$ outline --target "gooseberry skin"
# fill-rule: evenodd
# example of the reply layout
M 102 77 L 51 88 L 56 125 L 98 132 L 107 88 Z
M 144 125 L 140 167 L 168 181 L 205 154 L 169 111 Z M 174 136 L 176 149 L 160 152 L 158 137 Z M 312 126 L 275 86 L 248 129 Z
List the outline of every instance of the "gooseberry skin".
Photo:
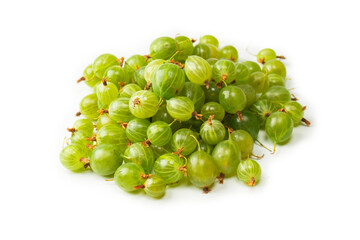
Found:
M 189 98 L 182 96 L 177 96 L 167 101 L 167 105 L 166 106 L 168 112 L 172 118 L 182 121 L 187 121 L 191 119 L 192 115 L 195 110 L 194 104 Z
M 142 89 L 144 89 L 147 83 L 146 79 L 145 78 L 145 69 L 146 67 L 144 66 L 140 68 L 134 72 L 134 80 L 137 85 Z
M 128 84 L 126 85 L 120 89 L 120 95 L 118 96 L 125 98 L 130 98 L 132 95 L 133 94 L 138 91 L 142 90 L 142 89 L 139 85 L 135 84 Z
M 279 104 L 273 103 L 266 99 L 259 99 L 248 109 L 255 114 L 259 120 L 260 126 L 264 126 L 267 119 L 271 114 L 277 111 L 281 108 L 281 105 Z
M 172 63 L 164 63 L 154 72 L 152 80 L 152 84 L 153 90 L 155 94 L 168 100 L 169 99 L 176 96 L 180 92 L 184 86 L 185 82 L 185 75 L 183 70 L 178 66 Z
M 254 145 L 254 141 L 250 134 L 247 131 L 243 130 L 235 130 L 230 134 L 229 139 L 230 139 L 237 144 L 240 150 L 242 159 L 247 159 L 252 153 Z
M 120 84 L 124 85 L 128 83 L 129 83 L 129 78 L 128 73 L 124 68 L 119 65 L 113 65 L 106 69 L 106 70 L 104 73 L 103 78 L 107 79 L 108 80 L 116 86 L 119 91 L 120 88 Z
M 215 81 L 211 81 L 209 82 L 209 86 L 204 86 L 202 87 L 205 94 L 205 102 L 219 102 L 219 95 L 221 88 L 220 88 L 217 86 Z
M 95 59 L 92 65 L 93 70 L 96 76 L 97 77 L 101 79 L 103 78 L 104 73 L 110 66 L 117 65 L 119 64 L 118 59 L 117 57 L 111 54 L 102 54 Z
M 60 153 L 60 161 L 63 166 L 69 170 L 70 170 L 74 172 L 81 172 L 85 170 L 85 165 L 81 160 L 82 158 L 86 158 L 87 156 L 85 148 L 87 147 L 76 144 L 71 144 L 62 149 Z
M 166 153 L 157 158 L 155 162 L 154 167 L 154 172 L 158 175 L 163 178 L 167 185 L 168 184 L 172 184 L 180 181 L 184 176 L 184 171 L 181 170 L 184 165 L 185 164 L 183 159 L 178 156 L 178 155 L 170 153 Z
M 159 106 L 159 101 L 157 96 L 152 92 L 144 90 L 140 90 L 142 91 L 135 92 L 131 97 L 129 103 L 129 107 L 130 111 L 135 117 L 142 118 L 149 118 L 155 115 L 158 110 Z
M 205 35 L 201 37 L 199 41 L 200 43 L 211 44 L 215 46 L 215 47 L 219 47 L 219 42 L 216 37 L 215 37 L 211 35 Z
M 213 146 L 206 143 L 205 142 L 205 141 L 201 139 L 199 140 L 200 148 L 201 150 L 209 154 L 211 154 L 213 149 Z
M 193 51 L 193 55 L 195 55 L 201 57 L 206 60 L 210 58 L 211 54 L 211 49 L 208 45 L 203 43 L 198 43 L 200 44 L 196 45 Z
M 213 65 L 219 60 L 215 58 L 209 58 L 205 60 L 210 64 L 211 68 L 213 68 Z
M 128 58 L 125 62 L 124 68 L 128 70 L 129 72 L 133 72 L 137 70 L 142 67 L 146 66 L 148 63 L 148 58 L 142 55 L 137 54 Z
M 224 107 L 225 111 L 232 114 L 235 114 L 241 111 L 245 108 L 246 104 L 246 96 L 242 90 L 241 88 L 234 86 L 228 86 L 223 88 L 220 92 L 219 96 L 219 100 L 220 104 Z
M 295 101 L 291 101 L 284 104 L 283 107 L 285 111 L 292 119 L 294 123 L 294 127 L 295 126 L 299 125 L 303 118 L 304 114 L 303 108 L 302 105 Z
M 76 131 L 84 131 L 86 134 L 91 135 L 92 135 L 94 128 L 94 126 L 91 120 L 87 119 L 80 119 L 76 120 L 73 126 L 73 127 L 75 130 Z
M 99 131 L 98 131 L 96 136 L 97 144 L 113 144 L 119 147 L 120 151 L 124 152 L 127 146 L 128 142 L 126 138 L 126 133 L 124 129 L 118 124 L 111 124 L 103 126 Z
M 244 93 L 246 97 L 246 104 L 245 108 L 247 108 L 251 106 L 256 100 L 257 98 L 255 89 L 250 85 L 248 84 L 244 84 L 246 85 L 235 85 L 240 88 L 241 88 Z
M 160 147 L 161 146 L 157 146 L 153 144 L 151 144 L 150 147 L 153 150 L 154 156 L 156 159 L 163 155 L 167 153 L 171 153 L 171 149 L 170 144 L 168 144 L 164 146 Z M 155 162 L 156 164 L 156 161 Z
M 241 152 L 238 146 L 234 141 L 230 140 L 225 140 L 220 142 L 214 147 L 214 148 L 212 152 L 212 156 L 216 165 L 218 170 L 226 176 L 231 176 L 235 174 L 236 172 L 237 167 L 241 159 Z
M 159 107 L 159 109 L 157 113 L 152 117 L 152 122 L 158 121 L 162 121 L 172 125 L 170 126 L 173 132 L 174 132 L 179 129 L 181 125 L 180 121 L 175 121 L 174 123 L 174 120 L 167 111 L 166 106 L 167 105 L 162 105 L 164 106 Z
M 178 151 L 179 149 L 183 148 L 181 154 L 182 155 L 186 156 L 191 154 L 196 148 L 196 142 L 195 140 L 191 135 L 195 134 L 191 130 L 186 128 L 183 128 L 178 130 L 173 134 L 171 141 L 171 150 L 174 152 Z
M 134 118 L 129 109 L 129 98 L 124 97 L 120 97 L 111 102 L 111 103 L 109 106 L 109 115 L 111 119 L 117 122 L 129 122 L 130 120 Z
M 150 142 L 158 146 L 163 146 L 170 142 L 170 141 L 172 137 L 172 132 L 171 128 L 168 123 L 161 121 L 158 121 L 151 123 L 147 130 L 147 136 Z
M 71 144 L 77 144 L 82 146 L 86 146 L 94 144 L 91 142 L 93 141 L 87 140 L 92 137 L 92 133 L 87 132 L 83 131 L 77 131 L 71 136 L 70 141 L 71 139 Z
M 102 80 L 96 76 L 93 70 L 92 65 L 88 65 L 90 66 L 86 67 L 83 73 L 83 77 L 85 78 L 84 82 L 90 87 L 92 88 Z
M 152 42 L 150 46 L 150 54 L 151 58 L 156 59 L 162 59 L 166 60 L 173 56 L 176 52 L 177 51 L 175 41 L 173 38 L 167 37 L 159 37 Z
M 235 72 L 236 76 L 235 77 L 236 83 L 237 85 L 244 84 L 248 84 L 249 80 L 250 74 L 248 67 L 244 64 L 240 63 L 235 63 Z
M 265 48 L 265 49 L 260 50 L 256 56 L 257 57 L 257 61 L 262 64 L 263 64 L 270 60 L 278 58 L 277 57 L 277 56 L 274 50 L 269 48 Z
M 204 105 L 205 101 L 205 94 L 201 86 L 191 82 L 186 82 L 182 90 L 179 94 L 180 96 L 184 96 L 192 100 L 193 104 L 194 102 L 195 111 L 200 112 L 202 106 Z
M 237 49 L 233 46 L 229 45 L 228 46 L 224 46 L 224 47 L 220 49 L 220 58 L 228 59 L 234 62 L 237 62 L 238 58 L 238 53 Z
M 203 119 L 207 120 L 210 116 L 214 115 L 214 118 L 212 119 L 221 121 L 223 120 L 225 115 L 225 111 L 224 107 L 220 104 L 216 102 L 208 102 L 204 104 L 201 109 L 201 114 L 203 115 Z
M 147 140 L 147 131 L 148 125 L 149 127 L 151 123 L 150 122 L 148 119 L 144 119 L 134 118 L 136 119 L 132 119 L 127 125 L 126 130 L 126 135 L 129 140 L 133 143 L 141 142 L 145 141 L 146 138 Z
M 174 58 L 177 61 L 184 61 L 186 60 L 188 56 L 192 55 L 194 48 L 192 41 L 187 37 L 185 36 L 177 36 L 176 38 L 175 36 L 175 41 L 176 47 L 178 51 Z
M 282 143 L 288 140 L 291 136 L 293 129 L 293 125 L 294 125 L 293 121 L 289 115 L 283 112 L 275 112 L 270 115 L 266 121 L 265 128 L 266 133 L 269 138 L 274 142 L 276 147 L 277 142 L 278 143 Z
M 206 143 L 210 145 L 215 145 L 217 144 L 224 139 L 226 131 L 225 128 L 221 122 L 217 120 L 213 120 L 209 119 L 209 120 L 203 123 L 200 129 L 200 135 L 202 139 Z
M 152 82 L 152 78 L 154 73 L 160 66 L 166 62 L 165 60 L 161 59 L 157 59 L 155 60 L 154 60 L 147 65 L 144 70 L 144 77 L 148 84 Z
M 202 188 L 211 186 L 214 183 L 217 176 L 218 171 L 214 162 L 214 161 L 213 157 L 209 154 L 205 152 L 200 150 L 193 153 L 192 153 L 188 159 L 187 172 L 189 181 L 195 186 L 197 187 L 201 187 Z
M 154 198 L 160 198 L 164 196 L 166 189 L 166 183 L 160 176 L 156 175 L 152 175 L 150 178 L 146 179 L 145 183 L 144 184 L 144 190 L 147 195 Z
M 104 126 L 111 124 L 116 124 L 116 122 L 110 118 L 108 114 L 104 114 L 100 116 L 96 122 L 96 129 L 99 130 Z
M 248 68 L 249 74 L 253 74 L 252 73 L 261 71 L 261 68 L 258 63 L 251 61 L 245 61 L 240 63 L 244 65 Z
M 97 89 L 96 90 L 96 94 L 99 100 L 102 104 L 108 105 L 114 100 L 118 97 L 119 93 L 118 88 L 113 83 L 109 82 L 105 82 L 103 83 L 98 85 Z
M 134 187 L 142 185 L 145 183 L 145 179 L 142 178 L 142 174 L 144 174 L 144 169 L 142 169 L 142 167 L 137 164 L 133 163 L 125 163 L 119 167 L 116 171 L 114 175 L 114 180 L 117 185 L 123 190 L 128 192 L 132 192 L 138 190 Z
M 98 110 L 99 110 L 98 105 L 98 99 L 96 94 L 94 93 L 86 96 L 81 100 L 80 105 L 80 113 L 85 117 L 91 120 L 92 120 L 96 119 L 99 115 Z
M 260 180 L 261 174 L 261 170 L 260 166 L 256 161 L 249 159 L 248 159 L 240 162 L 237 169 L 237 175 L 238 179 L 245 183 L 247 185 L 253 187 L 251 186 L 256 186 Z
M 290 93 L 285 87 L 281 86 L 274 86 L 270 88 L 265 92 L 264 92 L 260 98 L 261 99 L 265 99 L 275 103 L 281 103 L 283 104 L 288 102 L 291 101 L 291 95 Z
M 285 86 L 285 78 L 279 75 L 280 74 L 273 73 L 272 74 L 268 74 L 269 86 L 269 87 L 276 86 Z
M 256 93 L 262 93 L 268 89 L 269 87 L 269 82 L 267 76 L 267 74 L 259 71 L 260 72 L 255 72 L 251 74 L 250 75 L 248 84 L 252 86 L 255 89 Z
M 142 143 L 135 143 L 126 148 L 126 149 L 124 153 L 124 161 L 127 162 L 133 162 L 141 166 L 144 170 L 146 174 L 150 174 L 152 170 L 154 164 L 155 158 L 151 148 L 146 146 Z
M 114 174 L 117 169 L 122 163 L 123 162 L 119 148 L 115 145 L 109 144 L 101 144 L 97 146 L 96 146 L 92 153 L 90 157 L 90 166 L 93 172 L 94 172 L 99 175 L 104 176 L 108 176 Z
M 184 68 L 186 75 L 190 81 L 196 84 L 203 85 L 206 80 L 211 80 L 212 74 L 212 70 L 210 64 L 205 60 L 201 57 L 193 55 L 189 56 L 185 62 L 185 68 Z
M 242 112 L 242 120 L 239 119 L 238 116 L 234 115 L 226 122 L 226 124 L 235 130 L 244 130 L 248 132 L 252 137 L 253 139 L 257 139 L 258 134 L 260 129 L 260 125 L 259 121 L 255 115 L 255 114 L 247 110 L 246 110 Z
M 226 59 L 219 59 L 213 66 L 212 71 L 212 75 L 213 79 L 217 82 L 221 82 L 225 81 L 226 83 L 230 83 L 235 80 L 236 74 L 235 68 L 235 64 L 231 61 Z
M 268 73 L 268 74 L 275 73 L 285 78 L 286 76 L 286 68 L 284 64 L 279 60 L 275 59 L 274 59 L 266 62 L 263 67 L 262 71 Z

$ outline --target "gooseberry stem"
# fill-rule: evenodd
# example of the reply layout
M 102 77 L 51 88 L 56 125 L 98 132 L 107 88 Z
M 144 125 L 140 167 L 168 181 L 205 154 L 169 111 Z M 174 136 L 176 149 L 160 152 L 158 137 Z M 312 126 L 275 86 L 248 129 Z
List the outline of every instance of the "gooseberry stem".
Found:
M 254 157 L 258 159 L 262 159 L 264 156 L 264 154 L 261 156 L 254 155 L 253 153 L 250 153 L 250 156 Z
M 105 179 L 105 181 L 114 181 L 114 179 Z
M 79 82 L 84 81 L 87 79 L 83 76 L 77 80 L 77 83 L 81 83 Z
M 262 147 L 269 151 L 269 152 L 273 152 L 271 150 L 264 145 L 258 140 L 256 139 L 255 141 Z
M 189 135 L 192 137 L 193 137 L 196 142 L 198 146 L 198 151 L 201 151 L 200 144 L 196 137 L 193 135 Z
M 271 151 L 271 154 L 275 154 L 276 148 L 277 143 L 275 141 L 274 144 L 274 148 L 272 153 Z
M 168 125 L 170 126 L 178 120 L 176 119 L 175 119 Z
M 312 123 L 311 122 L 304 118 L 303 118 L 300 120 L 306 124 L 306 126 L 308 126 Z
M 169 58 L 169 60 L 173 59 L 179 52 L 180 54 L 180 51 L 178 49 L 175 54 Z
M 282 59 L 286 59 L 284 56 L 280 55 L 281 56 L 276 56 L 276 58 Z

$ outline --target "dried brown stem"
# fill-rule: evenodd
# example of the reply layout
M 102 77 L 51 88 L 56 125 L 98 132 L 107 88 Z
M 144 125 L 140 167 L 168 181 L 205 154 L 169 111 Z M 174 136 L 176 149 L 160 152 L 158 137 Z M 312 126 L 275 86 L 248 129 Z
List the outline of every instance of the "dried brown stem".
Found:
M 102 115 L 106 113 L 109 113 L 109 110 L 105 109 L 101 109 L 97 111 L 100 115 Z
M 77 130 L 74 128 L 67 128 L 67 131 L 73 133 Z
M 276 58 L 282 59 L 286 59 L 284 56 L 280 55 L 281 56 L 276 56 Z
M 122 57 L 116 60 L 118 61 L 120 66 L 122 67 L 124 63 L 124 57 Z
M 208 81 L 207 79 L 204 83 L 205 88 L 208 89 L 209 89 L 210 85 L 209 79 Z
M 300 120 L 306 124 L 306 126 L 308 126 L 312 123 L 311 122 L 304 118 L 303 118 Z
M 239 112 L 236 112 L 238 119 L 238 120 L 242 121 L 243 120 L 243 116 L 241 111 L 237 111 Z
M 81 83 L 79 82 L 84 81 L 87 79 L 83 76 L 77 80 L 77 83 Z
M 133 104 L 134 107 L 137 105 L 141 106 L 140 98 L 138 97 L 134 99 Z
M 135 186 L 134 189 L 134 190 L 143 189 L 146 187 L 143 185 L 137 185 L 139 186 Z
M 125 129 L 127 128 L 128 124 L 128 123 L 120 121 L 116 122 L 120 124 L 121 124 L 122 128 Z
M 145 139 L 145 141 L 141 143 L 143 145 L 147 147 L 148 148 L 149 148 L 151 143 L 149 139 Z
M 81 112 L 78 112 L 74 115 L 77 117 L 79 117 L 81 114 Z
M 214 119 L 215 115 L 210 115 L 207 121 L 207 124 L 211 126 L 212 124 L 212 120 Z
M 212 189 L 211 190 L 208 186 L 204 186 L 203 188 L 203 192 L 206 194 L 210 192 Z
M 182 148 L 177 149 L 177 151 L 172 153 L 172 155 L 176 155 L 175 154 L 179 156 L 181 158 L 185 156 L 181 155 L 182 151 L 183 151 L 184 147 L 180 147 Z
M 89 159 L 87 158 L 80 158 L 80 163 L 81 161 L 84 165 L 84 168 L 88 168 L 90 166 L 89 161 Z
M 216 177 L 219 181 L 220 184 L 223 184 L 225 175 L 222 173 L 220 173 L 220 175 Z
M 250 182 L 245 183 L 248 184 L 246 185 L 253 187 L 251 186 L 256 186 L 256 182 L 254 177 L 251 177 L 251 178 Z
M 298 100 L 293 93 L 292 95 L 291 93 L 292 98 L 290 99 L 293 101 L 298 101 Z
M 179 169 L 180 172 L 181 170 L 184 174 L 184 176 L 187 176 L 187 170 L 186 166 L 180 166 Z
M 153 174 L 149 174 L 141 173 L 140 176 L 141 174 L 141 179 L 147 179 L 151 177 L 152 175 Z
M 197 120 L 201 120 L 202 118 L 202 114 L 198 114 L 196 111 L 192 113 L 192 116 L 196 118 Z

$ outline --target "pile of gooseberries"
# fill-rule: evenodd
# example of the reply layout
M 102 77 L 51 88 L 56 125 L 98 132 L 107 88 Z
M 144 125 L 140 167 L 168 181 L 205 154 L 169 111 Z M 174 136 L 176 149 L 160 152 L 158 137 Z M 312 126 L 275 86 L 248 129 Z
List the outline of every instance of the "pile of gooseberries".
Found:
M 215 182 L 223 183 L 225 178 L 235 176 L 248 186 L 257 186 L 261 177 L 261 169 L 258 161 L 264 156 L 256 156 L 253 152 L 254 144 L 263 147 L 274 153 L 276 145 L 285 143 L 290 139 L 294 127 L 301 125 L 309 126 L 310 122 L 304 118 L 305 107 L 298 103 L 294 95 L 286 88 L 287 76 L 282 56 L 278 56 L 273 49 L 262 49 L 255 56 L 257 61 L 240 61 L 237 49 L 230 45 L 219 48 L 219 41 L 209 34 L 201 37 L 198 44 L 194 46 L 196 40 L 183 36 L 157 38 L 151 43 L 148 55 L 134 55 L 125 60 L 111 54 L 100 55 L 84 70 L 83 75 L 77 82 L 83 82 L 91 88 L 92 92 L 81 100 L 75 123 L 68 130 L 71 134 L 60 154 L 60 161 L 64 167 L 74 172 L 89 170 L 101 176 L 107 177 L 126 192 L 143 191 L 149 196 L 158 198 L 163 196 L 168 185 L 174 185 L 186 181 L 208 193 Z M 265 130 L 267 136 L 274 144 L 274 150 L 267 149 L 258 139 L 259 130 Z

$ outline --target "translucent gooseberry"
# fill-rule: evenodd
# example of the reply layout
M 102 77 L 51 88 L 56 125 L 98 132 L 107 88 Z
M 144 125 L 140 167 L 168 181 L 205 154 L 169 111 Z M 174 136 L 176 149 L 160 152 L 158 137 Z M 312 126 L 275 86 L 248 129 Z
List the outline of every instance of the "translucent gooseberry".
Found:
M 139 69 L 140 68 L 145 66 L 149 63 L 148 62 L 149 57 L 147 56 L 136 54 L 128 58 L 125 62 L 124 68 L 130 72 L 132 73 Z
M 273 153 L 275 152 L 275 148 L 277 144 L 278 143 L 282 143 L 290 139 L 293 130 L 293 126 L 294 124 L 292 119 L 289 115 L 284 112 L 275 112 L 270 115 L 266 121 L 265 128 L 266 133 L 269 138 L 274 142 L 274 149 Z
M 235 80 L 236 74 L 235 68 L 235 64 L 231 61 L 226 59 L 220 59 L 213 65 L 212 72 L 212 76 L 215 81 L 219 83 L 220 82 L 230 83 Z
M 193 51 L 193 55 L 195 55 L 201 57 L 206 60 L 210 58 L 211 54 L 211 49 L 208 45 L 203 43 L 198 43 L 200 44 L 196 45 Z
M 194 134 L 192 130 L 185 128 L 184 128 L 177 130 L 173 135 L 171 141 L 171 150 L 180 156 L 180 157 L 190 155 L 196 148 L 196 142 L 194 138 L 191 136 Z
M 200 43 L 211 44 L 216 47 L 219 47 L 219 42 L 216 37 L 215 37 L 211 35 L 205 35 L 201 37 L 199 41 Z
M 268 89 L 269 87 L 269 81 L 267 77 L 267 73 L 265 73 L 258 71 L 260 72 L 255 72 L 251 74 L 250 75 L 248 83 L 250 85 L 255 89 L 256 93 L 262 93 Z
M 261 100 L 257 100 L 249 109 L 251 111 L 256 115 L 259 121 L 260 125 L 260 126 L 264 126 L 267 119 L 271 114 L 277 111 L 281 108 L 281 105 L 276 103 L 270 102 L 269 100 L 265 99 L 259 99 Z
M 260 99 L 265 99 L 275 103 L 285 103 L 291 101 L 291 95 L 290 93 L 285 87 L 281 86 L 274 86 L 270 88 L 265 92 L 261 95 Z
M 101 85 L 100 83 L 96 89 L 96 94 L 100 102 L 106 105 L 108 105 L 119 96 L 119 92 L 117 88 L 114 83 L 109 82 L 104 78 Z
M 162 59 L 166 60 L 172 57 L 177 51 L 175 41 L 173 38 L 167 37 L 159 37 L 152 42 L 150 46 L 150 54 L 151 58 L 156 59 Z
M 260 180 L 261 174 L 261 169 L 259 164 L 255 161 L 251 159 L 246 159 L 248 160 L 242 160 L 238 166 L 237 171 L 237 173 L 238 179 L 245 183 L 247 185 L 253 187 L 251 186 L 256 186 Z
M 131 192 L 135 191 L 139 189 L 138 186 L 142 185 L 146 182 L 145 181 L 149 176 L 145 174 L 145 173 L 144 169 L 140 166 L 138 164 L 129 162 L 130 163 L 125 163 L 120 166 L 116 171 L 114 175 L 114 180 L 117 186 L 118 186 L 125 191 L 130 192 Z
M 184 96 L 190 99 L 194 103 L 195 111 L 200 112 L 201 109 L 205 102 L 205 94 L 201 86 L 191 82 L 186 82 L 182 90 L 179 94 L 180 96 Z
M 241 116 L 241 112 L 245 107 L 247 102 L 246 101 L 246 96 L 242 90 L 241 88 L 234 86 L 228 86 L 223 88 L 220 92 L 219 96 L 219 100 L 220 104 L 224 107 L 225 111 L 232 114 L 237 114 L 240 120 L 242 118 Z
M 109 106 L 108 112 L 111 119 L 117 122 L 128 122 L 135 117 L 131 114 L 129 107 L 129 98 L 125 97 L 120 97 L 111 102 L 111 103 Z
M 244 130 L 248 132 L 252 137 L 252 138 L 256 140 L 260 129 L 260 125 L 258 120 L 254 113 L 251 112 L 247 110 L 246 110 L 242 112 L 242 119 L 241 119 L 236 115 L 234 115 L 229 119 L 225 122 L 225 124 L 235 130 Z
M 302 106 L 302 105 L 295 101 L 291 101 L 286 103 L 282 106 L 285 112 L 290 115 L 294 123 L 294 126 L 296 126 L 300 124 L 300 122 L 304 122 L 308 127 L 310 124 L 310 122 L 306 119 L 304 117 L 304 110 L 307 108 Z
M 154 154 L 149 146 L 145 146 L 147 145 L 143 143 L 135 143 L 133 144 L 132 144 L 128 147 L 126 149 L 123 156 L 125 162 L 133 162 L 141 166 L 144 170 L 146 174 L 150 174 L 152 170 L 154 164 L 155 158 Z
M 63 166 L 68 169 L 75 172 L 81 172 L 85 170 L 88 166 L 89 165 L 89 161 L 87 157 L 88 152 L 85 146 L 80 145 L 76 144 L 71 144 L 62 149 L 60 153 L 60 161 Z
M 149 120 L 147 119 L 143 119 L 135 118 L 128 122 L 128 124 L 125 124 L 126 128 L 126 135 L 129 140 L 133 143 L 136 143 L 145 141 L 147 138 L 147 129 L 150 125 L 151 124 Z
M 144 190 L 147 195 L 154 198 L 160 198 L 164 196 L 166 189 L 166 182 L 160 176 L 156 175 L 151 175 L 145 182 L 143 186 L 140 187 L 144 189 Z
M 262 71 L 269 73 L 269 74 L 274 73 L 275 73 L 285 78 L 286 76 L 286 68 L 284 64 L 279 60 L 275 59 L 274 59 L 267 61 L 264 65 Z
M 234 46 L 228 45 L 220 49 L 219 54 L 220 52 L 220 58 L 228 59 L 234 62 L 237 62 L 238 58 L 238 53 L 237 49 Z
M 202 87 L 204 91 L 205 95 L 205 102 L 219 102 L 219 94 L 221 89 L 222 88 L 218 86 L 215 81 L 209 81 L 208 84 Z
M 144 77 L 147 83 L 147 86 L 150 86 L 154 72 L 163 64 L 167 61 L 164 60 L 162 59 L 157 59 L 151 62 L 145 67 L 144 72 Z
M 255 89 L 250 85 L 249 84 L 245 84 L 243 85 L 235 85 L 240 88 L 241 88 L 244 93 L 246 97 L 246 104 L 245 108 L 247 108 L 251 106 L 256 100 L 257 98 Z
M 152 117 L 152 122 L 158 121 L 162 121 L 167 123 L 171 125 L 170 126 L 172 130 L 173 133 L 181 127 L 181 125 L 180 121 L 174 121 L 174 117 L 173 119 L 167 111 L 166 106 L 167 105 L 162 105 L 164 106 L 159 107 L 159 109 L 157 113 Z
M 249 80 L 250 74 L 248 67 L 244 64 L 240 63 L 235 63 L 235 75 L 236 73 L 235 80 L 237 85 L 244 84 L 248 84 Z
M 154 172 L 158 175 L 163 178 L 166 183 L 167 184 L 171 184 L 179 182 L 186 174 L 186 163 L 182 157 L 181 159 L 178 155 L 170 153 L 166 153 L 157 158 L 155 162 L 154 167 Z
M 249 74 L 256 72 L 262 71 L 261 70 L 261 68 L 258 63 L 251 61 L 245 61 L 240 63 L 244 65 L 248 68 Z
M 184 68 L 186 75 L 190 81 L 196 84 L 202 85 L 206 81 L 212 80 L 211 79 L 212 74 L 212 70 L 210 64 L 205 60 L 201 57 L 193 55 L 188 57 L 185 63 L 185 68 Z
M 79 119 L 77 120 L 76 120 L 72 128 L 69 128 L 67 129 L 68 131 L 73 133 L 79 131 L 83 131 L 91 136 L 94 130 L 94 126 L 91 120 L 89 119 Z
M 285 86 L 285 78 L 279 75 L 280 74 L 273 73 L 272 74 L 268 74 L 269 86 L 269 87 L 276 86 Z
M 150 142 L 158 146 L 163 146 L 170 142 L 170 141 L 172 137 L 172 132 L 171 128 L 168 123 L 161 121 L 156 121 L 152 123 L 151 123 L 147 130 L 147 136 Z
M 192 100 L 186 97 L 182 96 L 176 96 L 178 97 L 174 97 L 167 101 L 166 107 L 168 112 L 172 118 L 182 121 L 186 121 L 190 120 L 193 116 L 200 118 L 200 117 L 195 111 L 194 102 L 193 104 Z
M 127 146 L 128 142 L 126 138 L 126 134 L 125 129 L 122 128 L 120 124 L 110 124 L 104 126 L 97 132 L 96 139 L 98 145 L 103 144 L 112 144 L 118 146 L 122 153 L 123 152 L 124 152 Z
M 101 78 L 98 78 L 95 74 L 92 67 L 92 64 L 88 66 L 84 69 L 83 75 L 77 82 L 79 83 L 83 81 L 90 87 L 92 88 L 98 84 L 101 80 Z
M 228 140 L 224 140 L 218 143 L 214 148 L 211 154 L 217 167 L 217 169 L 223 174 L 220 174 L 220 182 L 222 182 L 224 176 L 231 176 L 235 174 L 236 172 L 237 167 L 241 159 L 241 152 L 236 142 L 235 142 L 230 139 Z
M 81 100 L 80 105 L 80 112 L 77 113 L 77 115 L 81 115 L 80 114 L 89 119 L 92 120 L 96 119 L 99 115 L 98 110 L 99 110 L 98 105 L 98 99 L 96 94 L 94 93 L 86 96 Z
M 249 158 L 252 153 L 254 145 L 254 141 L 250 134 L 247 131 L 243 130 L 236 130 L 231 132 L 230 131 L 229 139 L 230 139 L 237 144 L 240 150 L 242 159 L 246 159 Z
M 145 78 L 145 71 L 146 67 L 144 66 L 140 68 L 134 72 L 134 80 L 137 85 L 142 89 L 146 88 L 147 82 Z
M 116 122 L 110 118 L 108 114 L 104 114 L 100 116 L 99 117 L 96 122 L 96 129 L 99 130 L 104 126 L 107 125 L 112 124 L 116 124 Z
M 99 175 L 104 176 L 108 176 L 114 174 L 117 169 L 122 163 L 123 162 L 119 148 L 115 145 L 109 144 L 98 144 L 94 149 L 90 157 L 90 166 L 93 172 L 94 172 Z
M 220 104 L 216 102 L 208 102 L 204 104 L 201 109 L 201 113 L 203 117 L 203 119 L 207 119 L 211 116 L 213 115 L 215 117 L 212 119 L 221 121 L 223 120 L 225 115 L 225 111 L 224 107 Z
M 139 86 L 140 85 L 134 84 L 130 83 L 132 84 L 128 84 L 121 88 L 119 92 L 120 92 L 120 97 L 130 98 L 132 95 L 134 93 L 143 89 Z
M 92 66 L 94 73 L 98 78 L 102 79 L 105 71 L 111 66 L 120 64 L 120 60 L 115 56 L 111 54 L 102 54 L 95 59 L 92 65 Z
M 203 123 L 200 129 L 200 135 L 202 140 L 206 143 L 210 145 L 215 145 L 217 144 L 224 139 L 226 131 L 224 126 L 223 125 L 219 120 L 215 120 L 213 119 L 214 115 L 211 115 L 207 121 Z
M 275 51 L 274 50 L 269 48 L 266 48 L 259 51 L 256 56 L 259 63 L 264 64 L 268 61 L 274 59 L 280 58 L 281 59 L 285 59 L 285 57 L 283 56 L 277 56 Z
M 122 67 L 119 65 L 113 65 L 106 69 L 106 70 L 103 75 L 103 79 L 105 79 L 112 83 L 116 86 L 118 90 L 123 86 L 129 83 L 130 81 L 129 73 Z
M 176 36 L 175 38 L 175 42 L 176 48 L 178 52 L 174 57 L 175 60 L 178 61 L 185 61 L 188 57 L 188 56 L 192 55 L 194 48 L 192 40 L 185 36 Z
M 174 97 L 181 91 L 184 86 L 185 82 L 185 76 L 184 72 L 178 65 L 171 63 L 165 63 L 158 67 L 155 71 L 153 75 L 152 81 L 152 85 L 154 93 L 163 98 L 168 99 Z
M 131 97 L 129 103 L 129 107 L 130 111 L 135 117 L 142 118 L 149 118 L 155 115 L 158 110 L 159 106 L 159 101 L 157 96 L 152 92 L 144 90 L 140 90 L 142 91 L 135 92 Z

